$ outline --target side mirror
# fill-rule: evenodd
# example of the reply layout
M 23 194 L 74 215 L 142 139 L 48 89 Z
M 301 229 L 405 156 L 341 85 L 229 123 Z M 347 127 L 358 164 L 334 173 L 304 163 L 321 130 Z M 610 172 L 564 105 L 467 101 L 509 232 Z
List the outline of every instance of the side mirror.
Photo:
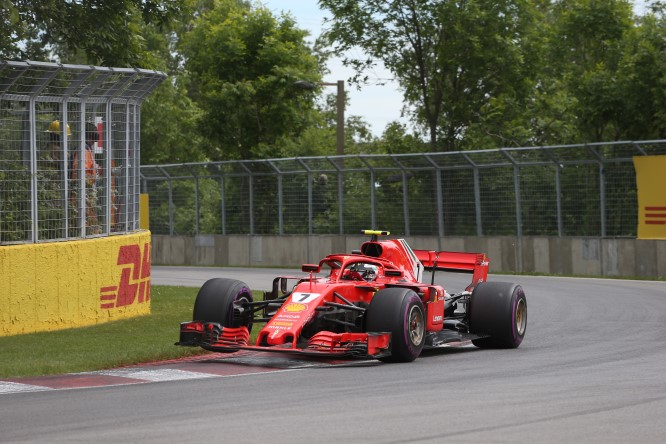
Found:
M 320 268 L 318 264 L 303 264 L 301 269 L 302 269 L 303 272 L 309 272 L 318 273 L 320 272 Z

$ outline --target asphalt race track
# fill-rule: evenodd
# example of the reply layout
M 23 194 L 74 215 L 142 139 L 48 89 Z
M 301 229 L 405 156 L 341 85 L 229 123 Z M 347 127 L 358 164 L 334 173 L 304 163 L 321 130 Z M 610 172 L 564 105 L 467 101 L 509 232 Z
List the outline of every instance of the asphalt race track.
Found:
M 430 443 L 453 442 L 588 443 L 666 443 L 666 282 L 606 280 L 516 276 L 491 276 L 490 280 L 514 281 L 522 284 L 528 299 L 528 327 L 524 342 L 517 350 L 483 350 L 470 346 L 430 352 L 410 364 L 386 364 L 364 361 L 319 363 L 260 355 L 212 355 L 207 361 L 163 364 L 159 371 L 166 374 L 203 375 L 91 388 L 0 393 L 0 442 L 132 442 L 159 443 L 211 441 L 225 443 Z M 253 289 L 268 289 L 275 275 L 301 272 L 263 269 L 255 270 L 209 268 L 153 267 L 153 284 L 199 285 L 209 277 L 232 277 L 246 280 Z M 437 281 L 453 291 L 463 289 L 470 275 L 443 276 Z

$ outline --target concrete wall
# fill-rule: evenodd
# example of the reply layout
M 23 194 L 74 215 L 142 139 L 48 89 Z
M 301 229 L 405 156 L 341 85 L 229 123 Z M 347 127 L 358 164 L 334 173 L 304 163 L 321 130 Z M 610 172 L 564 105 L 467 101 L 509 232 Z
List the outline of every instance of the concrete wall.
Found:
M 109 321 L 150 314 L 150 232 L 142 231 L 137 233 L 77 241 L 55 242 L 8 246 L 0 246 L 0 336 L 87 326 Z
M 538 237 L 437 237 L 414 236 L 405 238 L 414 249 L 478 252 L 485 253 L 490 257 L 490 271 L 517 272 L 531 272 L 553 274 L 622 277 L 666 277 L 666 240 Z M 351 252 L 369 237 L 362 235 L 315 235 L 254 236 L 244 235 L 205 235 L 193 237 L 152 235 L 152 260 L 154 264 L 179 265 L 298 267 L 304 263 L 318 262 L 322 257 L 332 253 Z

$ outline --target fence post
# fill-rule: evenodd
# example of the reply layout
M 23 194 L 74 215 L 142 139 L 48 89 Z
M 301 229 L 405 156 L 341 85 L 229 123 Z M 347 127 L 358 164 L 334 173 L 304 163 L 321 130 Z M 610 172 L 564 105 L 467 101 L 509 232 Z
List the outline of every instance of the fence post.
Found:
M 199 184 L 199 180 L 198 176 L 195 171 L 191 173 L 194 175 L 195 185 L 195 234 L 198 235 L 200 234 L 200 201 Z
M 403 168 L 402 172 L 403 190 L 403 208 L 404 228 L 406 237 L 411 235 L 410 231 L 409 210 L 409 200 L 408 196 L 409 192 L 408 179 L 406 171 Z
M 220 175 L 220 184 L 221 206 L 221 229 L 222 235 L 226 235 L 226 215 L 225 204 L 226 206 L 225 197 L 225 180 L 224 175 Z
M 602 238 L 606 237 L 607 228 L 606 217 L 606 200 L 605 177 L 605 170 L 604 165 L 601 160 L 599 164 L 600 198 L 600 205 L 601 231 L 600 235 Z
M 440 238 L 445 236 L 444 213 L 444 206 L 442 190 L 442 184 L 441 169 L 436 168 L 436 193 L 437 203 L 436 203 L 438 219 L 438 233 Z
M 342 170 L 338 170 L 337 178 L 338 192 L 338 207 L 339 229 L 339 234 L 343 235 L 345 231 L 344 216 L 345 201 L 344 190 L 344 174 Z
M 504 149 L 500 149 L 500 152 L 506 157 L 507 157 L 513 166 L 514 190 L 515 207 L 516 229 L 515 261 L 515 271 L 519 272 L 522 271 L 522 214 L 521 201 L 520 178 L 520 167 L 513 157 Z
M 172 180 L 170 175 L 166 171 L 163 167 L 159 166 L 158 165 L 158 169 L 166 176 L 168 185 L 168 204 L 169 212 L 168 210 L 169 216 L 169 233 L 172 237 L 174 234 L 174 210 L 173 201 L 172 184 Z
M 278 189 L 278 206 L 277 210 L 278 216 L 278 234 L 282 235 L 284 230 L 283 229 L 283 186 L 282 173 L 272 160 L 267 160 L 268 163 L 277 175 Z
M 375 183 L 375 174 L 374 170 L 367 161 L 361 157 L 360 158 L 370 171 L 370 195 L 371 217 L 371 228 L 374 229 L 378 228 L 376 224 L 376 206 Z
M 402 201 L 403 207 L 403 213 L 404 231 L 406 236 L 410 235 L 409 207 L 409 190 L 407 172 L 405 168 L 399 161 L 397 158 L 389 154 L 389 158 L 399 167 L 401 171 L 402 181 L 402 185 L 403 197 Z
M 249 215 L 250 235 L 255 235 L 254 216 L 253 193 L 253 187 L 254 183 L 252 174 L 250 173 L 248 176 L 248 183 L 249 205 Z
M 516 211 L 516 235 L 521 238 L 522 235 L 522 211 L 521 200 L 520 177 L 520 167 L 514 164 L 513 168 L 514 178 L 514 187 Z
M 312 173 L 308 167 L 307 178 L 307 191 L 308 201 L 307 205 L 308 209 L 308 234 L 311 235 L 313 234 L 313 192 L 312 188 L 313 184 L 313 177 Z
M 313 234 L 313 192 L 312 188 L 313 182 L 313 177 L 311 168 L 300 158 L 298 158 L 298 163 L 303 167 L 307 174 L 307 205 L 308 233 L 309 235 Z
M 139 106 L 135 103 L 132 115 L 133 119 L 132 124 L 132 131 L 127 133 L 132 135 L 132 143 L 128 156 L 133 156 L 132 168 L 131 172 L 132 176 L 134 211 L 132 217 L 128 222 L 133 224 L 133 229 L 139 228 L 140 216 L 140 199 L 138 185 L 136 179 L 140 171 L 140 122 Z
M 247 166 L 245 162 L 240 162 L 240 166 L 246 171 L 248 179 L 248 201 L 249 209 L 248 207 L 249 214 L 249 218 L 250 236 L 255 234 L 254 222 L 253 209 L 254 209 L 253 202 L 253 179 L 252 172 Z
M 549 151 L 545 150 L 543 146 L 537 148 L 542 151 L 547 158 L 554 164 L 555 168 L 555 182 L 556 204 L 557 236 L 562 238 L 563 234 L 562 204 L 561 193 L 561 170 L 563 166 L 558 160 L 558 159 L 551 155 Z
M 482 221 L 481 213 L 480 190 L 480 184 L 479 171 L 478 167 L 468 155 L 464 153 L 462 153 L 463 158 L 470 164 L 473 170 L 474 197 L 475 199 L 475 210 L 476 230 L 477 236 L 483 236 Z
M 483 234 L 481 207 L 479 170 L 475 165 L 473 168 L 474 191 L 475 201 L 475 212 L 476 228 L 477 236 L 482 236 Z
M 337 234 L 344 235 L 344 174 L 342 166 L 344 166 L 344 162 L 340 161 L 340 165 L 336 162 L 332 160 L 328 157 L 325 157 L 337 172 L 338 204 L 339 233 Z
M 114 211 L 113 208 L 113 183 L 112 179 L 113 173 L 111 135 L 109 124 L 111 121 L 111 99 L 108 99 L 105 104 L 104 119 L 106 126 L 104 130 L 105 139 L 100 139 L 104 148 L 103 155 L 103 171 L 105 172 L 104 185 L 104 199 L 105 203 L 104 207 L 104 232 L 109 235 L 112 230 L 112 223 Z M 129 106 L 126 106 L 126 121 L 129 121 Z M 140 176 L 140 169 L 136 170 Z M 123 226 L 127 227 L 127 223 Z
M 370 171 L 370 189 L 371 219 L 371 226 L 373 229 L 377 229 L 376 220 L 376 208 L 375 185 L 375 174 L 372 168 Z
M 432 165 L 435 172 L 436 184 L 436 206 L 437 210 L 438 230 L 438 235 L 440 238 L 444 237 L 445 231 L 444 225 L 443 206 L 442 183 L 441 174 L 441 170 L 435 161 L 428 155 L 424 154 L 427 161 Z
M 38 217 L 37 194 L 37 159 L 36 136 L 36 131 L 35 124 L 36 120 L 35 109 L 35 98 L 33 95 L 29 101 L 29 116 L 30 122 L 29 126 L 30 130 L 30 163 L 31 183 L 30 187 L 31 193 L 31 242 L 37 242 L 38 238 L 38 226 L 39 222 Z
M 600 236 L 605 238 L 606 234 L 606 207 L 605 184 L 605 172 L 603 160 L 602 156 L 592 147 L 585 143 L 585 147 L 593 154 L 597 161 L 599 170 L 599 186 L 600 208 Z
M 78 153 L 78 165 L 73 165 L 73 168 L 77 168 L 78 188 L 79 191 L 78 196 L 79 224 L 80 234 L 80 238 L 85 238 L 87 225 L 86 214 L 88 210 L 87 208 L 86 195 L 87 191 L 86 174 L 86 170 L 85 165 L 86 161 L 85 134 L 85 119 L 87 104 L 85 98 L 81 103 L 81 109 L 79 123 L 81 129 L 80 140 L 76 149 Z M 127 178 L 126 183 L 128 189 L 128 178 Z
M 278 209 L 277 207 L 278 215 L 278 232 L 281 236 L 284 232 L 283 209 L 284 202 L 283 201 L 283 178 L 281 173 L 278 173 Z

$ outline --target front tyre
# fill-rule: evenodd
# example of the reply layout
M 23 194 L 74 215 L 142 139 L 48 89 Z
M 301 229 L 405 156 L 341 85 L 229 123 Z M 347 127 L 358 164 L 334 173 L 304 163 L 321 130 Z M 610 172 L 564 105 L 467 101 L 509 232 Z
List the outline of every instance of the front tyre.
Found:
M 366 312 L 366 332 L 391 332 L 391 355 L 380 359 L 385 362 L 410 362 L 414 360 L 420 355 L 425 343 L 425 333 L 426 321 L 425 312 L 422 302 L 416 293 L 410 289 L 400 288 L 389 288 L 378 291 L 373 297 Z
M 252 324 L 252 315 L 246 312 L 241 312 L 243 302 L 252 302 L 252 294 L 247 284 L 238 280 L 222 278 L 215 278 L 206 281 L 199 291 L 196 298 L 193 313 L 193 320 L 195 321 L 219 323 L 223 327 L 237 327 L 246 326 L 251 332 Z M 236 315 L 234 317 L 234 304 L 238 307 Z
M 525 293 L 520 285 L 504 282 L 483 282 L 476 286 L 470 298 L 470 332 L 476 334 L 490 336 L 484 338 L 472 340 L 474 345 L 481 348 L 517 348 L 521 343 L 525 335 L 527 322 L 527 307 Z

